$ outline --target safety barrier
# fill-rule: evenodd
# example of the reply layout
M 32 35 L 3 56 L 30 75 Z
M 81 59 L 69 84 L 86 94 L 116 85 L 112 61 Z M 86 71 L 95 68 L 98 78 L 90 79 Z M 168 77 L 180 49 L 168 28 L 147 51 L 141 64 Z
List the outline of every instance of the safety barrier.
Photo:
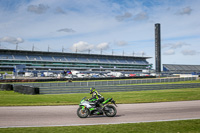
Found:
M 170 82 L 188 81 L 193 80 L 197 80 L 197 78 L 193 77 L 188 77 L 186 78 L 170 78 L 150 79 L 130 80 L 112 80 L 114 81 L 109 80 L 105 81 L 81 82 L 68 82 L 48 83 L 29 83 L 17 84 L 13 84 L 15 92 L 18 92 L 26 94 L 53 94 L 74 93 L 88 93 L 88 89 L 91 87 L 96 87 L 99 91 L 104 92 L 108 92 L 127 91 L 131 91 L 152 90 L 169 89 L 190 88 L 196 88 L 200 87 L 200 83 L 196 83 L 172 84 L 164 84 Z M 152 84 L 146 85 L 149 83 L 165 83 L 163 84 Z
M 136 91 L 153 90 L 157 90 L 174 89 L 191 88 L 200 88 L 200 83 L 191 83 L 187 84 L 161 84 L 143 85 L 123 85 L 99 86 L 94 87 L 100 92 L 113 92 L 130 91 Z M 53 87 L 40 88 L 40 94 L 59 94 L 76 93 L 89 93 L 89 88 L 94 86 L 90 86 L 86 87 L 85 86 L 81 87 L 68 87 L 65 86 L 57 88 Z
M 30 86 L 20 85 L 14 85 L 13 88 L 14 88 L 14 92 L 16 92 L 24 94 L 30 94 L 31 95 L 40 94 L 39 88 L 34 87 Z
M 11 84 L 0 84 L 0 90 L 4 90 L 9 91 L 13 90 L 13 85 Z
M 71 82 L 66 82 L 48 83 L 24 83 L 19 85 L 25 85 L 37 87 L 41 88 L 50 87 L 60 88 L 61 87 L 79 87 L 100 86 L 104 86 L 121 85 L 125 85 L 138 84 L 155 83 L 164 83 L 171 82 L 188 81 L 197 80 L 197 78 L 195 77 L 188 77 L 184 78 L 166 78 L 146 79 L 128 80 L 115 80 L 97 81 L 93 81 Z

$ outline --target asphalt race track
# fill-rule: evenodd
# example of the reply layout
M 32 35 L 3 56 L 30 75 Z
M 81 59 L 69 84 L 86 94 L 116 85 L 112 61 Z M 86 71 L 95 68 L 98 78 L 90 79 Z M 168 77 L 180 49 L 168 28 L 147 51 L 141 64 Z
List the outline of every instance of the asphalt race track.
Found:
M 111 118 L 104 116 L 91 116 L 87 118 L 80 118 L 76 115 L 76 111 L 79 105 L 73 106 L 27 106 L 5 107 L 0 107 L 0 128 L 13 127 L 32 127 L 55 126 L 68 126 L 85 125 L 108 124 L 131 123 L 143 122 L 166 121 L 176 120 L 195 119 L 200 119 L 200 100 L 195 101 L 191 101 L 169 102 L 153 103 L 131 104 L 118 104 L 117 108 L 118 112 L 116 116 Z

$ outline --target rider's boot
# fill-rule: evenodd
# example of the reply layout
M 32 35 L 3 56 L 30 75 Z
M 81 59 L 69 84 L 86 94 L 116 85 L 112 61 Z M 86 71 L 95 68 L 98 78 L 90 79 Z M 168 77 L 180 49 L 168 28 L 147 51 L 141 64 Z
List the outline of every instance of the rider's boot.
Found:
M 103 114 L 103 110 L 102 112 L 103 108 L 103 104 L 102 106 L 101 102 L 97 108 L 98 112 L 101 114 Z

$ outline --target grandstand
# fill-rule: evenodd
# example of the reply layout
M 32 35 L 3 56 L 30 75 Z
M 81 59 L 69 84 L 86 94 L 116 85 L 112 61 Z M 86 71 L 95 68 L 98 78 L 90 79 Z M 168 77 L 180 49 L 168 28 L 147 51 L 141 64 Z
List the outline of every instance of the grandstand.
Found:
M 148 68 L 153 64 L 149 64 L 146 60 L 152 57 L 143 57 L 127 56 L 107 55 L 93 54 L 71 53 L 54 52 L 34 51 L 16 50 L 4 49 L 0 49 L 0 70 L 3 71 L 13 71 L 14 67 L 18 65 L 25 65 L 25 67 L 26 71 L 31 70 L 41 71 L 44 70 L 58 71 L 63 70 L 69 70 L 90 71 L 105 71 L 109 70 L 114 71 L 124 71 L 139 72 L 143 72 L 141 71 Z
M 176 64 L 163 64 L 163 70 L 164 72 L 175 73 L 186 73 L 184 74 L 191 73 L 200 73 L 200 65 L 182 65 L 178 64 L 180 65 Z

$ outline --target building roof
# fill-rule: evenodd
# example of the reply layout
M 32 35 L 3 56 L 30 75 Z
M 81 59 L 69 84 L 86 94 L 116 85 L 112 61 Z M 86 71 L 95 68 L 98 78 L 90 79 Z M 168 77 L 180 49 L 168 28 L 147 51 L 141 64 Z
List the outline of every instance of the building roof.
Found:
M 163 64 L 163 70 L 166 71 L 200 71 L 200 65 L 189 65 L 175 64 Z
M 115 55 L 110 55 L 96 54 L 92 54 L 76 53 L 69 53 L 59 52 L 55 52 L 39 51 L 34 51 L 22 50 L 18 50 L 4 49 L 0 49 L 0 53 L 4 54 L 8 53 L 7 54 L 9 53 L 16 54 L 31 55 L 30 54 L 38 55 L 36 54 L 41 55 L 46 55 L 57 56 L 55 55 L 59 56 L 57 55 L 62 56 L 69 56 L 84 57 L 93 57 L 108 58 L 124 58 L 128 59 L 126 58 L 143 59 L 148 59 L 153 57 L 145 57 L 135 56 L 131 56 Z

